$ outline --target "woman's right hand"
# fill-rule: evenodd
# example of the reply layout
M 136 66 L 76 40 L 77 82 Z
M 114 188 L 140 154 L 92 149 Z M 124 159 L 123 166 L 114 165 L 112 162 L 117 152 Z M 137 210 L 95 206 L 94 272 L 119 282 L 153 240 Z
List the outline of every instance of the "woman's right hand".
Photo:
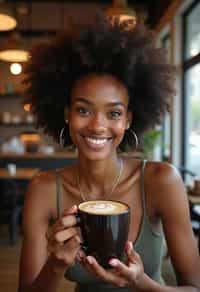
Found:
M 80 249 L 80 244 L 81 240 L 80 237 L 79 228 L 76 226 L 77 222 L 75 214 L 77 213 L 77 206 L 73 206 L 68 210 L 64 211 L 62 217 L 55 222 L 48 230 L 46 234 L 47 244 L 47 248 L 49 255 L 49 260 L 55 272 L 63 272 L 71 265 L 72 265 Z

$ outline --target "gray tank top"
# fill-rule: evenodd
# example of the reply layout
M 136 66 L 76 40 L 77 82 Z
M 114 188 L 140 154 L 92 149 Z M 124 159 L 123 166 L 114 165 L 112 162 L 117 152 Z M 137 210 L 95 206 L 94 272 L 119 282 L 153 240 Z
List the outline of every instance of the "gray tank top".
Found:
M 143 211 L 143 215 L 141 224 L 137 239 L 134 244 L 134 249 L 139 253 L 143 263 L 145 273 L 152 279 L 160 283 L 160 284 L 164 284 L 161 274 L 161 270 L 163 254 L 164 246 L 164 236 L 162 232 L 158 233 L 153 230 L 151 225 L 147 214 L 145 193 L 144 186 L 144 176 L 146 161 L 144 160 L 142 164 L 141 175 L 141 190 Z M 73 281 L 77 283 L 76 292 L 102 292 L 106 291 L 121 292 L 133 292 L 128 288 L 118 288 L 112 285 L 103 282 L 98 279 L 94 276 L 89 273 L 78 261 L 76 261 L 71 267 L 66 270 L 65 276 L 68 280 Z M 56 170 L 57 201 L 57 213 L 60 218 L 62 211 L 62 198 L 59 172 Z

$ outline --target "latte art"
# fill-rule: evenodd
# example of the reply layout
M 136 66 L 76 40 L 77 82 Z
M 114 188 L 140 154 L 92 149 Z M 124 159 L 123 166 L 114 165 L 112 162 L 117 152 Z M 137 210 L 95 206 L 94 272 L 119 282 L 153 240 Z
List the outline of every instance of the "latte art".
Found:
M 104 215 L 111 214 L 118 214 L 122 213 L 127 210 L 128 210 L 128 208 L 125 204 L 118 202 L 114 201 L 110 201 L 98 200 L 96 201 L 90 201 L 82 203 L 79 205 L 79 209 L 82 211 L 93 214 L 100 214 Z

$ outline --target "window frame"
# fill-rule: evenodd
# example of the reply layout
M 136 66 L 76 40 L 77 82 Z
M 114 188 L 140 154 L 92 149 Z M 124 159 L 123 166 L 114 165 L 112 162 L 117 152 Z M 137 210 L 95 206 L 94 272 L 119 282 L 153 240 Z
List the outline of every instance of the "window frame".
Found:
M 200 64 L 200 52 L 196 55 L 187 59 L 185 59 L 187 46 L 186 48 L 187 32 L 187 27 L 186 23 L 188 15 L 193 11 L 199 2 L 198 0 L 194 0 L 189 6 L 183 13 L 182 16 L 182 56 L 181 54 L 182 62 L 182 66 L 183 70 L 182 75 L 182 86 L 181 84 L 182 90 L 182 109 L 181 122 L 182 126 L 181 131 L 182 143 L 181 160 L 181 164 L 184 169 L 187 169 L 187 130 L 188 120 L 187 109 L 188 97 L 186 91 L 186 77 L 188 70 L 195 66 L 195 65 Z M 186 175 L 184 171 L 183 175 L 183 179 L 186 180 Z

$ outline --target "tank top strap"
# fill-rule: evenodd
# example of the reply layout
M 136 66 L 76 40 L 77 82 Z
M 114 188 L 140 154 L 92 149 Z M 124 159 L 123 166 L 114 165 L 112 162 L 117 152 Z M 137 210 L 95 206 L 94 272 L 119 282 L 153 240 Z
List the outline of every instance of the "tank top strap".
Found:
M 144 177 L 145 175 L 145 167 L 147 163 L 147 160 L 143 160 L 142 164 L 141 175 L 141 188 L 142 204 L 144 215 L 145 218 L 147 214 L 146 206 L 146 202 L 145 187 Z
M 57 212 L 57 218 L 60 218 L 62 214 L 62 196 L 61 187 L 60 174 L 58 169 L 56 169 L 55 172 L 56 188 L 56 196 Z

